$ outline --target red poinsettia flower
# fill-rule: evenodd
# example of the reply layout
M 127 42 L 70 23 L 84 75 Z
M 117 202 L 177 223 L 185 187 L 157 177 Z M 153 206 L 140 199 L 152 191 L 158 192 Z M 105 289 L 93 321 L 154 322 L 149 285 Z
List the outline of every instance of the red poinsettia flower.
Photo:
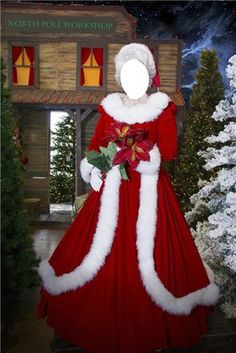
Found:
M 114 142 L 120 147 L 122 147 L 125 143 L 125 138 L 128 134 L 131 129 L 131 128 L 128 124 L 114 123 L 113 123 L 109 129 L 107 129 L 108 136 L 108 140 L 112 142 Z
M 136 141 L 143 141 L 146 137 L 147 134 L 145 130 L 141 129 L 138 129 L 130 128 L 125 137 L 126 141 L 128 140 L 126 139 L 132 138 Z
M 147 140 L 146 139 L 147 132 L 142 129 L 136 129 L 127 124 L 117 122 L 112 124 L 110 128 L 107 130 L 108 136 L 108 140 L 115 143 L 120 149 L 115 155 L 112 162 L 113 165 L 118 165 L 124 163 L 128 163 L 132 168 L 136 168 L 140 160 L 149 161 L 150 159 L 149 151 L 153 148 L 153 143 Z
M 132 168 L 136 168 L 141 160 L 145 161 L 149 161 L 150 160 L 150 156 L 149 152 L 153 147 L 153 143 L 149 141 L 146 140 L 142 141 L 137 141 L 132 137 L 128 137 L 126 141 L 126 146 L 122 148 L 118 151 L 113 159 L 112 164 L 114 165 L 118 165 L 127 162 Z

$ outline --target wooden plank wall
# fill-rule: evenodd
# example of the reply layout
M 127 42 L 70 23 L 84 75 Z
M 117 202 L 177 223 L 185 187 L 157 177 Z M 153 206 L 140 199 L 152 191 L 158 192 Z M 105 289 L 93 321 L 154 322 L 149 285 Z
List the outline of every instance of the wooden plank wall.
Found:
M 107 72 L 107 90 L 110 91 L 123 91 L 117 84 L 115 80 L 114 73 L 115 75 L 115 67 L 114 58 L 115 56 L 119 51 L 123 45 L 124 44 L 121 43 L 117 44 L 109 44 L 108 47 L 108 53 Z
M 77 47 L 76 43 L 71 42 L 67 42 L 55 43 L 47 42 L 49 43 L 39 43 L 39 52 L 40 72 L 39 76 L 40 80 L 40 89 L 65 90 L 76 90 L 76 62 L 77 52 L 76 54 Z
M 40 209 L 41 213 L 49 213 L 49 205 L 50 201 L 49 192 L 49 183 L 50 175 L 49 170 L 50 166 L 49 157 L 50 149 L 49 151 L 50 135 L 49 125 L 50 123 L 49 112 L 45 110 L 34 110 L 25 115 L 21 120 L 20 124 L 22 129 L 24 150 L 25 150 L 29 161 L 26 167 L 26 171 L 24 174 L 24 198 L 40 198 Z
M 39 71 L 40 89 L 63 90 L 76 90 L 77 60 L 77 43 L 73 42 L 47 42 L 45 43 L 39 43 Z M 178 51 L 178 43 L 161 43 L 157 45 L 157 61 L 161 82 L 160 90 L 168 93 L 175 92 L 177 85 Z M 123 91 L 117 84 L 114 77 L 115 71 L 114 57 L 123 45 L 123 43 L 108 44 L 107 69 L 107 91 Z M 2 44 L 2 55 L 6 64 L 8 61 L 8 49 L 7 42 L 3 41 Z M 7 69 L 5 74 L 8 76 Z
M 161 43 L 157 45 L 157 61 L 160 77 L 161 84 L 160 86 L 160 90 L 167 93 L 175 92 L 177 84 L 177 75 L 178 53 L 178 43 Z M 122 89 L 116 84 L 114 76 L 115 72 L 114 56 L 115 56 L 123 45 L 124 44 L 108 44 L 108 55 L 107 78 L 107 91 L 122 91 Z
M 53 42 L 48 42 L 44 43 L 39 43 L 39 85 L 40 89 L 65 90 L 76 90 L 76 72 L 77 44 L 72 42 L 63 42 L 59 43 Z M 8 50 L 8 43 L 5 41 L 1 41 L 1 54 L 6 65 L 9 65 Z M 4 71 L 6 75 L 6 86 L 8 86 L 8 67 Z
M 157 47 L 158 56 L 157 61 L 160 78 L 160 90 L 166 92 L 166 93 L 175 92 L 175 90 L 177 86 L 177 75 L 178 53 L 178 45 L 174 43 L 167 44 L 165 43 L 160 43 Z
M 112 9 L 112 7 L 107 6 L 95 8 L 95 9 L 90 6 L 77 7 L 71 7 L 71 9 L 64 9 L 59 5 L 60 9 L 56 8 L 57 7 L 52 5 L 50 9 L 45 9 L 43 5 L 40 9 L 38 6 L 34 9 L 29 7 L 27 9 L 27 5 L 20 4 L 14 8 L 3 8 L 1 13 L 14 13 L 32 15 L 48 15 L 52 16 L 53 15 L 60 16 L 64 19 L 70 19 L 70 16 L 74 17 L 79 16 L 77 17 L 89 16 L 89 18 L 100 19 L 108 17 L 113 19 L 116 23 L 116 27 L 115 31 L 108 33 L 92 32 L 92 34 L 88 32 L 75 33 L 72 32 L 68 35 L 66 32 L 61 34 L 62 33 L 33 33 L 34 40 L 43 37 L 41 36 L 58 40 L 58 37 L 60 37 L 60 41 L 65 36 L 76 41 L 81 41 L 86 42 L 87 40 L 91 40 L 91 34 L 94 41 L 101 40 L 101 36 L 105 41 L 109 39 L 111 41 L 117 38 L 127 40 L 131 40 L 133 31 L 136 29 L 132 28 L 135 26 L 128 14 L 121 10 Z M 10 32 L 10 36 L 14 36 L 16 41 L 19 37 L 22 41 L 22 34 L 20 31 Z M 29 33 L 24 33 L 24 37 L 32 39 L 32 35 L 29 31 Z

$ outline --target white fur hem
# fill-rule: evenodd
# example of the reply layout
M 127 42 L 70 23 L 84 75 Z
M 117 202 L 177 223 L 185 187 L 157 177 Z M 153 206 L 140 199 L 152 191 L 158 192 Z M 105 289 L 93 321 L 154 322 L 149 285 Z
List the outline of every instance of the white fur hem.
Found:
M 119 189 L 121 180 L 120 173 L 117 166 L 114 166 L 107 174 L 103 191 L 101 198 L 101 205 L 96 229 L 91 247 L 88 253 L 85 257 L 80 265 L 76 269 L 69 273 L 66 273 L 60 276 L 56 276 L 53 267 L 46 261 L 42 261 L 39 267 L 39 273 L 45 288 L 51 295 L 58 295 L 69 290 L 74 290 L 82 286 L 87 282 L 93 279 L 96 275 L 100 268 L 104 265 L 106 257 L 110 253 L 117 224 L 119 200 Z
M 88 183 L 90 182 L 92 169 L 94 168 L 94 166 L 88 162 L 87 157 L 86 157 L 82 159 L 80 165 L 80 169 L 81 175 L 83 179 L 86 183 Z
M 153 255 L 154 247 L 154 240 L 156 231 L 157 215 L 157 187 L 158 175 L 149 175 L 141 174 L 140 200 L 140 204 L 137 225 L 137 239 L 138 261 L 140 271 L 143 285 L 155 304 L 159 305 L 163 310 L 176 315 L 186 315 L 190 314 L 191 310 L 198 305 L 212 305 L 217 301 L 219 293 L 218 287 L 213 283 L 196 291 L 179 298 L 173 296 L 164 286 L 160 280 L 156 271 Z
M 136 105 L 130 106 L 125 105 L 122 101 L 121 96 L 126 94 L 117 92 L 108 95 L 100 102 L 106 112 L 116 120 L 122 122 L 129 123 L 127 124 L 141 123 L 154 120 L 159 116 L 168 105 L 171 99 L 166 93 L 160 91 L 150 95 L 144 103 L 140 103 Z
M 205 267 L 211 283 L 205 287 L 181 297 L 176 297 L 164 287 L 155 270 L 155 264 L 153 255 L 157 221 L 157 213 L 158 197 L 157 193 L 158 173 L 151 175 L 142 173 L 140 187 L 140 202 L 137 223 L 136 225 L 137 237 L 136 243 L 138 256 L 138 265 L 144 287 L 151 298 L 156 305 L 160 306 L 163 310 L 176 315 L 188 315 L 196 305 L 205 305 L 209 306 L 215 304 L 218 298 L 219 293 L 219 289 L 213 282 L 213 277 L 212 272 L 205 263 Z M 103 191 L 101 197 L 101 202 L 97 226 L 91 247 L 88 253 L 78 267 L 70 273 L 66 273 L 60 276 L 56 276 L 54 270 L 47 261 L 42 261 L 40 265 L 39 272 L 46 290 L 53 295 L 57 295 L 70 290 L 75 290 L 94 278 L 100 269 L 105 263 L 106 258 L 111 251 L 117 225 L 119 208 L 119 192 L 121 180 L 120 173 L 117 166 L 112 168 L 107 174 Z
M 137 171 L 142 174 L 146 174 L 151 175 L 157 174 L 159 170 L 161 159 L 161 157 L 160 152 L 157 146 L 155 145 L 151 151 L 149 152 L 150 154 L 150 161 L 140 161 L 137 167 L 136 166 L 136 171 Z

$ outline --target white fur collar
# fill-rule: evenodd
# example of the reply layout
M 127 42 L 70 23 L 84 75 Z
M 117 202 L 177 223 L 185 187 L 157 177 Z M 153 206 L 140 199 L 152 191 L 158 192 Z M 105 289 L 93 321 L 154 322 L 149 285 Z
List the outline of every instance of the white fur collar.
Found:
M 131 106 L 126 106 L 123 102 L 121 97 L 126 93 L 112 93 L 108 95 L 102 100 L 101 104 L 107 113 L 115 119 L 115 120 L 131 124 L 137 123 L 141 123 L 155 120 L 162 112 L 168 105 L 171 99 L 166 93 L 162 92 L 157 92 L 150 95 L 145 102 L 139 103 L 135 105 Z

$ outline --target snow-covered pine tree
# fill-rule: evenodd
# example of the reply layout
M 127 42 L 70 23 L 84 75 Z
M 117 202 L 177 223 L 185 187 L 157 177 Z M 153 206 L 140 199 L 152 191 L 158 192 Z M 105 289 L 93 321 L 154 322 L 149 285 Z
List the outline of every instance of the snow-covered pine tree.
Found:
M 57 123 L 55 132 L 52 132 L 53 146 L 51 147 L 52 153 L 50 173 L 50 199 L 51 203 L 69 203 L 73 204 L 75 197 L 75 171 L 76 129 L 75 122 L 70 116 L 66 116 L 63 120 Z
M 228 317 L 236 317 L 236 55 L 233 55 L 229 60 L 226 70 L 226 75 L 229 79 L 231 88 L 233 92 L 231 98 L 220 101 L 215 110 L 212 116 L 213 120 L 225 122 L 224 128 L 215 136 L 210 136 L 206 138 L 206 142 L 210 145 L 205 151 L 200 151 L 199 155 L 204 158 L 205 162 L 204 168 L 207 170 L 216 170 L 217 174 L 208 181 L 199 181 L 200 191 L 190 198 L 193 205 L 192 210 L 186 214 L 187 221 L 194 226 L 193 233 L 195 240 L 203 259 L 211 266 L 215 273 L 217 282 L 221 289 L 221 302 L 222 308 Z

